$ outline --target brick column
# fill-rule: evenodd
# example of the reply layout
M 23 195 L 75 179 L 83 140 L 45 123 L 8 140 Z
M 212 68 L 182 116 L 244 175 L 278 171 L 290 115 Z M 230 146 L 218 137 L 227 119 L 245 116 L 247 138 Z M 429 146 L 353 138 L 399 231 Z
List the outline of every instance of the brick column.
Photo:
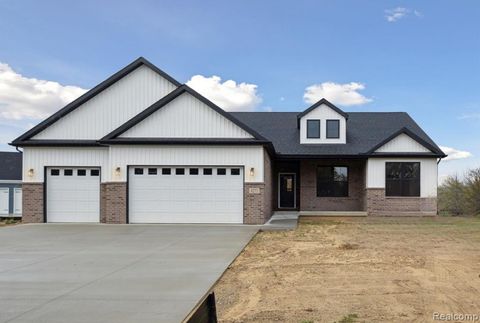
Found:
M 22 183 L 22 223 L 44 223 L 44 183 Z
M 127 223 L 127 184 L 124 182 L 111 182 L 109 183 L 102 183 L 100 188 L 101 194 L 100 208 L 101 214 L 101 223 L 119 224 L 123 224 Z

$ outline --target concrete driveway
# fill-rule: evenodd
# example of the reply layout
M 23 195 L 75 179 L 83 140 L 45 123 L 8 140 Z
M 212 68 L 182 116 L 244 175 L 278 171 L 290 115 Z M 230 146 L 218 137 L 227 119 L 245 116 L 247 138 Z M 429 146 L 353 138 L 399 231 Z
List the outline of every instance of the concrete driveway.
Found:
M 180 322 L 210 288 L 258 230 L 256 226 L 184 225 L 124 225 L 36 224 L 0 228 L 0 322 Z

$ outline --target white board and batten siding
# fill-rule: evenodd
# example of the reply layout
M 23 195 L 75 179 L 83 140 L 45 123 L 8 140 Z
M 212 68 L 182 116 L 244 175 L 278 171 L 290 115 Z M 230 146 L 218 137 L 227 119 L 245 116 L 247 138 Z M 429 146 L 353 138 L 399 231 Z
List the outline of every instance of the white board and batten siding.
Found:
M 409 136 L 405 134 L 400 134 L 376 150 L 375 152 L 380 153 L 407 153 L 405 152 L 412 153 L 426 153 L 431 152 L 430 150 Z
M 326 105 L 322 104 L 305 115 L 301 118 L 300 123 L 300 144 L 346 144 L 346 121 L 345 117 L 340 114 Z M 307 138 L 307 119 L 320 120 L 320 138 Z M 329 120 L 339 120 L 339 138 L 326 138 L 326 128 L 327 130 L 326 121 Z
M 125 132 L 119 137 L 130 138 L 153 137 L 157 138 L 250 138 L 254 137 L 237 125 L 190 94 L 185 92 L 138 124 Z
M 71 112 L 32 138 L 32 139 L 93 140 L 100 139 L 163 97 L 174 90 L 176 86 L 145 65 L 142 65 L 86 102 L 75 110 Z

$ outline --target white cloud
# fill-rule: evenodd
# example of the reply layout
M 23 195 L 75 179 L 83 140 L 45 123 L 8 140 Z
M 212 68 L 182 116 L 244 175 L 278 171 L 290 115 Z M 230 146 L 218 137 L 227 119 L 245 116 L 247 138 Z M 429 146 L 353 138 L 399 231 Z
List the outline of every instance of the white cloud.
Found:
M 246 83 L 238 83 L 232 80 L 221 82 L 221 78 L 217 76 L 206 77 L 201 75 L 194 75 L 186 84 L 225 110 L 230 111 L 253 111 L 262 101 L 257 92 L 257 85 Z
M 470 114 L 463 114 L 459 117 L 457 118 L 461 120 L 468 119 L 480 119 L 480 113 L 472 113 Z
M 459 150 L 454 148 L 444 146 L 440 146 L 440 147 L 444 153 L 448 155 L 449 156 L 442 160 L 446 160 L 445 161 L 462 159 L 473 157 L 472 156 L 471 152 Z
M 60 108 L 69 103 L 87 91 L 88 90 L 75 86 L 65 86 L 55 82 L 26 77 L 16 72 L 8 64 L 0 63 L 0 118 L 6 120 L 42 119 L 50 115 L 55 112 Z
M 418 18 L 422 18 L 423 17 L 423 13 L 415 9 L 411 9 L 403 7 L 395 7 L 397 8 L 390 9 L 386 9 L 385 12 L 385 17 L 388 22 L 395 22 L 412 14 Z
M 312 104 L 324 98 L 335 104 L 346 106 L 360 105 L 368 103 L 373 100 L 358 92 L 365 89 L 365 85 L 354 82 L 342 84 L 331 82 L 324 82 L 324 83 L 312 85 L 306 88 L 304 95 L 304 100 L 308 103 Z

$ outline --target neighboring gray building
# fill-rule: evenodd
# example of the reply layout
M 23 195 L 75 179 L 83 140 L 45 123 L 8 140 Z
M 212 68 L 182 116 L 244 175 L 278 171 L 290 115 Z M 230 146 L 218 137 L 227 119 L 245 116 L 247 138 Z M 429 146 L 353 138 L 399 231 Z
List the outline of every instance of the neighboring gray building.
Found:
M 368 215 L 435 215 L 437 211 L 437 162 L 446 155 L 407 113 L 399 112 L 346 112 L 324 99 L 302 112 L 226 112 L 192 89 L 180 83 L 143 58 L 139 58 L 15 140 L 10 144 L 23 148 L 23 222 L 173 223 L 232 223 L 261 224 L 268 220 L 274 211 L 289 210 L 305 215 L 347 214 Z
M 0 217 L 22 216 L 22 191 L 21 187 L 22 179 L 22 154 L 17 152 L 0 152 Z

